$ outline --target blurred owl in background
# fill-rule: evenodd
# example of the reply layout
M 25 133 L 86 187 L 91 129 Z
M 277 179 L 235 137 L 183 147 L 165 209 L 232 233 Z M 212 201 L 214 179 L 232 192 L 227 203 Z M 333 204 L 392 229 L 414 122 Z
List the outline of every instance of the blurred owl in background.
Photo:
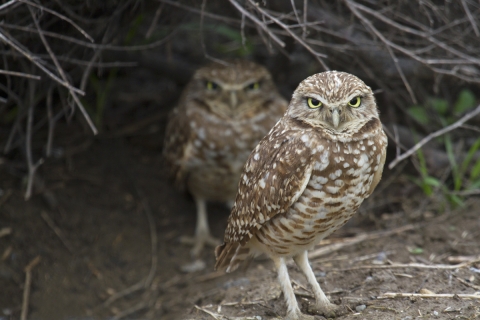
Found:
M 242 168 L 249 155 L 258 143 L 284 114 L 288 103 L 278 92 L 270 74 L 265 67 L 250 61 L 240 60 L 230 60 L 223 63 L 212 63 L 197 70 L 183 92 L 178 104 L 172 111 L 167 126 L 163 152 L 168 171 L 178 189 L 188 191 L 195 199 L 197 214 L 195 237 L 182 237 L 182 242 L 193 244 L 192 255 L 198 257 L 205 245 L 218 245 L 219 241 L 211 236 L 208 223 L 206 202 L 211 201 L 222 202 L 232 206 L 234 201 Z

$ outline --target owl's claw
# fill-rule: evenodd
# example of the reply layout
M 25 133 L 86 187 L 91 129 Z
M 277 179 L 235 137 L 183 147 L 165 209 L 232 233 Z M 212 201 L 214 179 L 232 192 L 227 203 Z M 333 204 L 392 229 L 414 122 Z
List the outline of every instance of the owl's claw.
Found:
M 299 311 L 301 310 L 296 310 L 298 311 L 288 313 L 284 319 L 287 320 L 313 320 L 316 318 L 313 316 L 304 314 Z
M 220 240 L 211 236 L 210 234 L 201 234 L 197 235 L 193 236 L 195 237 L 183 236 L 180 238 L 180 242 L 184 244 L 193 245 L 191 252 L 192 257 L 196 258 L 199 257 L 203 249 L 206 245 L 213 247 L 215 247 L 220 244 Z
M 309 305 L 308 308 L 308 312 L 312 314 L 317 314 L 325 316 L 327 319 L 332 318 L 334 318 L 345 314 L 349 311 L 343 306 L 339 306 L 331 303 L 326 304 L 316 303 L 315 304 Z

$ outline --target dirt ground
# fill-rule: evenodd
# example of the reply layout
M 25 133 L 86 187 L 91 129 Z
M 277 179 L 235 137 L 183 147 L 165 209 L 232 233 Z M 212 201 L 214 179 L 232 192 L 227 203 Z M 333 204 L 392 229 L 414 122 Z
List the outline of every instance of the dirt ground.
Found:
M 0 320 L 20 319 L 26 281 L 25 267 L 39 256 L 39 263 L 31 268 L 28 318 L 45 320 L 88 319 L 279 319 L 286 311 L 272 262 L 265 259 L 253 260 L 248 269 L 225 275 L 213 272 L 214 258 L 211 247 L 203 253 L 205 269 L 189 273 L 182 272 L 181 267 L 191 263 L 188 246 L 179 243 L 180 236 L 193 234 L 195 223 L 195 206 L 190 198 L 174 190 L 162 171 L 161 150 L 162 126 L 128 138 L 93 138 L 83 135 L 61 134 L 67 128 L 59 128 L 57 145 L 64 154 L 40 167 L 40 179 L 34 197 L 26 203 L 23 198 L 24 186 L 21 182 L 21 171 L 3 159 L 0 168 Z M 338 319 L 480 319 L 480 299 L 467 299 L 460 295 L 480 293 L 480 226 L 478 198 L 471 198 L 465 207 L 451 211 L 442 211 L 441 199 L 425 199 L 400 170 L 387 171 L 383 180 L 373 195 L 350 222 L 315 250 L 311 263 L 321 286 L 333 302 L 346 304 L 352 311 Z M 213 235 L 222 238 L 229 210 L 219 203 L 209 206 L 209 217 Z M 289 270 L 300 303 L 304 311 L 313 300 L 305 279 L 292 263 Z M 385 298 L 386 293 L 429 293 L 456 295 L 440 298 L 407 297 Z

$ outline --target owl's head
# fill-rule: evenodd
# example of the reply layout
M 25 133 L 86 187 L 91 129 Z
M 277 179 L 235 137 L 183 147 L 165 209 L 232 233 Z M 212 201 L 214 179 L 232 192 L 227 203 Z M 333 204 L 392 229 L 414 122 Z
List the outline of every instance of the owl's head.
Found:
M 319 127 L 334 135 L 340 133 L 357 129 L 361 127 L 372 118 L 378 118 L 378 112 L 373 93 L 369 86 L 357 77 L 348 73 L 335 71 L 328 71 L 310 76 L 300 83 L 294 93 L 287 111 L 287 116 L 301 121 L 313 127 Z
M 249 118 L 257 114 L 259 109 L 263 108 L 274 99 L 279 96 L 277 90 L 270 74 L 267 69 L 262 66 L 250 61 L 235 59 L 237 60 L 226 60 L 225 64 L 217 63 L 210 64 L 197 70 L 192 79 L 188 87 L 189 97 L 207 108 L 213 113 L 223 118 L 230 119 L 236 119 Z

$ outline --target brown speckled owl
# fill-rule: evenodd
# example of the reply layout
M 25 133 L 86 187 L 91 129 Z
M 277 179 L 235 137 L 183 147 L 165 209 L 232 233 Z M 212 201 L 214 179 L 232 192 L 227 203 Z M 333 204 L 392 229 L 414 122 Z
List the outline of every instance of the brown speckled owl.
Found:
M 280 96 L 267 69 L 253 62 L 242 60 L 229 60 L 225 64 L 213 63 L 197 70 L 181 96 L 179 103 L 172 112 L 167 126 L 164 148 L 167 169 L 174 179 L 176 186 L 189 192 L 195 200 L 197 212 L 196 236 L 192 239 L 183 238 L 183 242 L 190 242 L 194 244 L 192 255 L 198 256 L 205 244 L 216 245 L 220 243 L 210 235 L 207 217 L 206 206 L 207 201 L 225 202 L 231 206 L 234 202 L 242 167 L 253 149 L 283 115 L 288 104 L 286 100 Z
M 308 262 L 307 251 L 324 238 L 345 224 L 357 210 L 365 198 L 371 194 L 381 178 L 386 154 L 387 138 L 383 131 L 372 90 L 361 80 L 349 73 L 331 71 L 313 75 L 302 82 L 295 91 L 287 111 L 283 117 L 261 141 L 251 154 L 243 169 L 238 192 L 228 223 L 223 244 L 216 249 L 216 268 L 227 268 L 227 272 L 235 270 L 242 261 L 249 257 L 265 253 L 273 260 L 278 271 L 278 276 L 287 304 L 287 320 L 314 319 L 300 312 L 289 278 L 285 260 L 292 257 L 306 277 L 314 292 L 316 303 L 309 308 L 310 312 L 322 314 L 329 317 L 342 313 L 342 308 L 330 303 L 321 289 Z

